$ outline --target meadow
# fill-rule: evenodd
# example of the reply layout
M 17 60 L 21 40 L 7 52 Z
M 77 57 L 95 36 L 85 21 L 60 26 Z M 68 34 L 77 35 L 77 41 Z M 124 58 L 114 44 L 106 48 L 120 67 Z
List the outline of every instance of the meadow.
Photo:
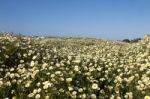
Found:
M 16 36 L 6 33 L 1 33 L 0 36 L 0 99 L 145 99 L 150 99 L 150 35 L 145 36 L 142 40 L 136 43 L 127 43 L 119 41 L 112 41 L 96 39 L 88 38 L 49 38 L 20 36 Z

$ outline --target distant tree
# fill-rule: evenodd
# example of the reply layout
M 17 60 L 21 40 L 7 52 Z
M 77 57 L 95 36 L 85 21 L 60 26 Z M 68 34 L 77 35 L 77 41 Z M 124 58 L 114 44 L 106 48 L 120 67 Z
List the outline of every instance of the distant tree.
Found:
M 130 43 L 130 40 L 128 39 L 124 39 L 121 41 L 128 43 Z
M 123 39 L 122 41 L 128 43 L 136 43 L 140 41 L 142 39 L 140 38 L 136 38 L 131 40 L 127 39 Z
M 140 41 L 141 39 L 142 38 L 137 38 L 132 40 L 131 39 L 131 43 L 136 43 Z

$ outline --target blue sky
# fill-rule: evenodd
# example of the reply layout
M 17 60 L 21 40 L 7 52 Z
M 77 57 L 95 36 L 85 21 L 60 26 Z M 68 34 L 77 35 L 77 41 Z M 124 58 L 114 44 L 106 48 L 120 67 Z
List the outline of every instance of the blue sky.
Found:
M 38 35 L 61 36 L 71 36 L 92 37 L 108 39 L 117 39 L 130 38 L 143 37 L 146 33 L 150 33 L 150 0 L 0 0 L 0 31 L 5 31 L 10 32 L 21 33 L 27 35 Z

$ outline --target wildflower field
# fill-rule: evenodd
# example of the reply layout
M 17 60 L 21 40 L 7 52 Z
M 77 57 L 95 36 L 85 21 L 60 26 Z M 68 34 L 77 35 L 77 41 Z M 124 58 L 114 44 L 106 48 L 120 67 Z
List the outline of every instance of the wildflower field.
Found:
M 0 36 L 0 99 L 145 99 L 149 99 L 150 93 L 150 36 L 145 36 L 142 40 L 137 43 L 127 43 L 119 41 L 110 41 L 97 39 L 79 38 L 48 38 L 30 37 L 20 36 L 22 37 L 15 36 L 5 33 L 1 33 Z

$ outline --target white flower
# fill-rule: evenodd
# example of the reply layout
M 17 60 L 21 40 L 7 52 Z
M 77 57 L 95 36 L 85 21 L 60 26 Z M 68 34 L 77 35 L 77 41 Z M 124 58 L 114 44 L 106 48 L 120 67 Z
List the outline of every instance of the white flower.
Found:
M 10 76 L 10 78 L 14 78 L 15 74 L 13 73 L 11 73 Z
M 38 88 L 37 92 L 38 91 L 39 94 L 41 92 L 41 88 Z
M 51 74 L 51 78 L 54 78 L 55 76 L 55 74 Z
M 92 89 L 98 89 L 98 84 L 94 83 L 92 85 Z
M 51 66 L 50 65 L 49 70 L 52 70 L 54 68 Z
M 121 99 L 121 97 L 117 96 L 117 99 Z
M 84 91 L 82 90 L 84 89 L 80 88 L 79 87 L 78 92 L 82 93 Z
M 61 73 L 61 71 L 56 71 L 55 73 L 56 75 L 60 75 Z
M 24 60 L 20 60 L 20 63 L 24 63 Z
M 48 65 L 49 64 L 45 63 L 42 65 L 42 69 L 45 69 Z
M 37 57 L 38 56 L 33 56 L 32 58 L 34 61 Z
M 32 60 L 30 65 L 31 67 L 35 66 L 35 62 L 33 61 Z
M 68 90 L 71 91 L 74 89 L 72 87 L 68 87 Z
M 34 94 L 38 93 L 38 91 L 39 90 L 35 89 L 33 91 Z
M 60 91 L 58 92 L 64 92 L 64 89 L 62 88 L 58 90 Z
M 49 96 L 45 96 L 45 99 L 50 99 Z
M 49 89 L 47 88 L 51 87 L 52 84 L 48 81 L 44 81 L 46 82 L 43 82 L 43 86 L 44 84 L 43 89 Z
M 86 94 L 82 94 L 82 99 L 85 99 L 86 98 Z
M 143 88 L 146 86 L 144 84 L 140 84 L 140 87 Z
M 72 94 L 75 95 L 78 93 L 75 91 L 73 91 Z
M 44 85 L 43 88 L 44 89 L 48 89 L 50 87 L 48 85 Z
M 115 99 L 115 96 L 113 95 L 109 98 L 111 99 Z
M 98 66 L 97 70 L 100 71 L 103 69 L 99 67 Z
M 3 84 L 3 83 L 0 79 L 0 88 Z
M 39 81 L 36 85 L 39 87 L 41 84 Z
M 31 98 L 32 97 L 34 97 L 34 93 L 31 93 L 27 96 Z
M 127 95 L 123 96 L 128 99 L 132 99 L 133 97 L 133 93 L 131 92 L 129 92 L 125 94 Z
M 30 84 L 32 83 L 29 82 L 25 84 L 25 87 L 30 87 Z
M 61 65 L 58 63 L 56 63 L 56 67 L 60 67 Z
M 144 99 L 150 99 L 150 97 L 149 96 L 145 96 Z
M 82 61 L 79 59 L 75 60 L 73 62 L 78 64 L 79 63 Z
M 75 71 L 79 71 L 79 66 L 75 66 L 74 69 Z
M 72 58 L 72 56 L 68 56 L 68 60 L 71 60 Z
M 96 95 L 95 94 L 91 94 L 91 98 L 94 99 L 96 99 Z
M 11 82 L 9 81 L 7 81 L 6 84 L 7 86 L 11 86 Z
M 71 82 L 72 80 L 72 78 L 67 78 L 66 80 L 67 82 Z
M 11 67 L 10 71 L 14 71 L 16 69 L 12 68 Z
M 40 98 L 40 94 L 36 94 L 35 98 L 38 99 Z

